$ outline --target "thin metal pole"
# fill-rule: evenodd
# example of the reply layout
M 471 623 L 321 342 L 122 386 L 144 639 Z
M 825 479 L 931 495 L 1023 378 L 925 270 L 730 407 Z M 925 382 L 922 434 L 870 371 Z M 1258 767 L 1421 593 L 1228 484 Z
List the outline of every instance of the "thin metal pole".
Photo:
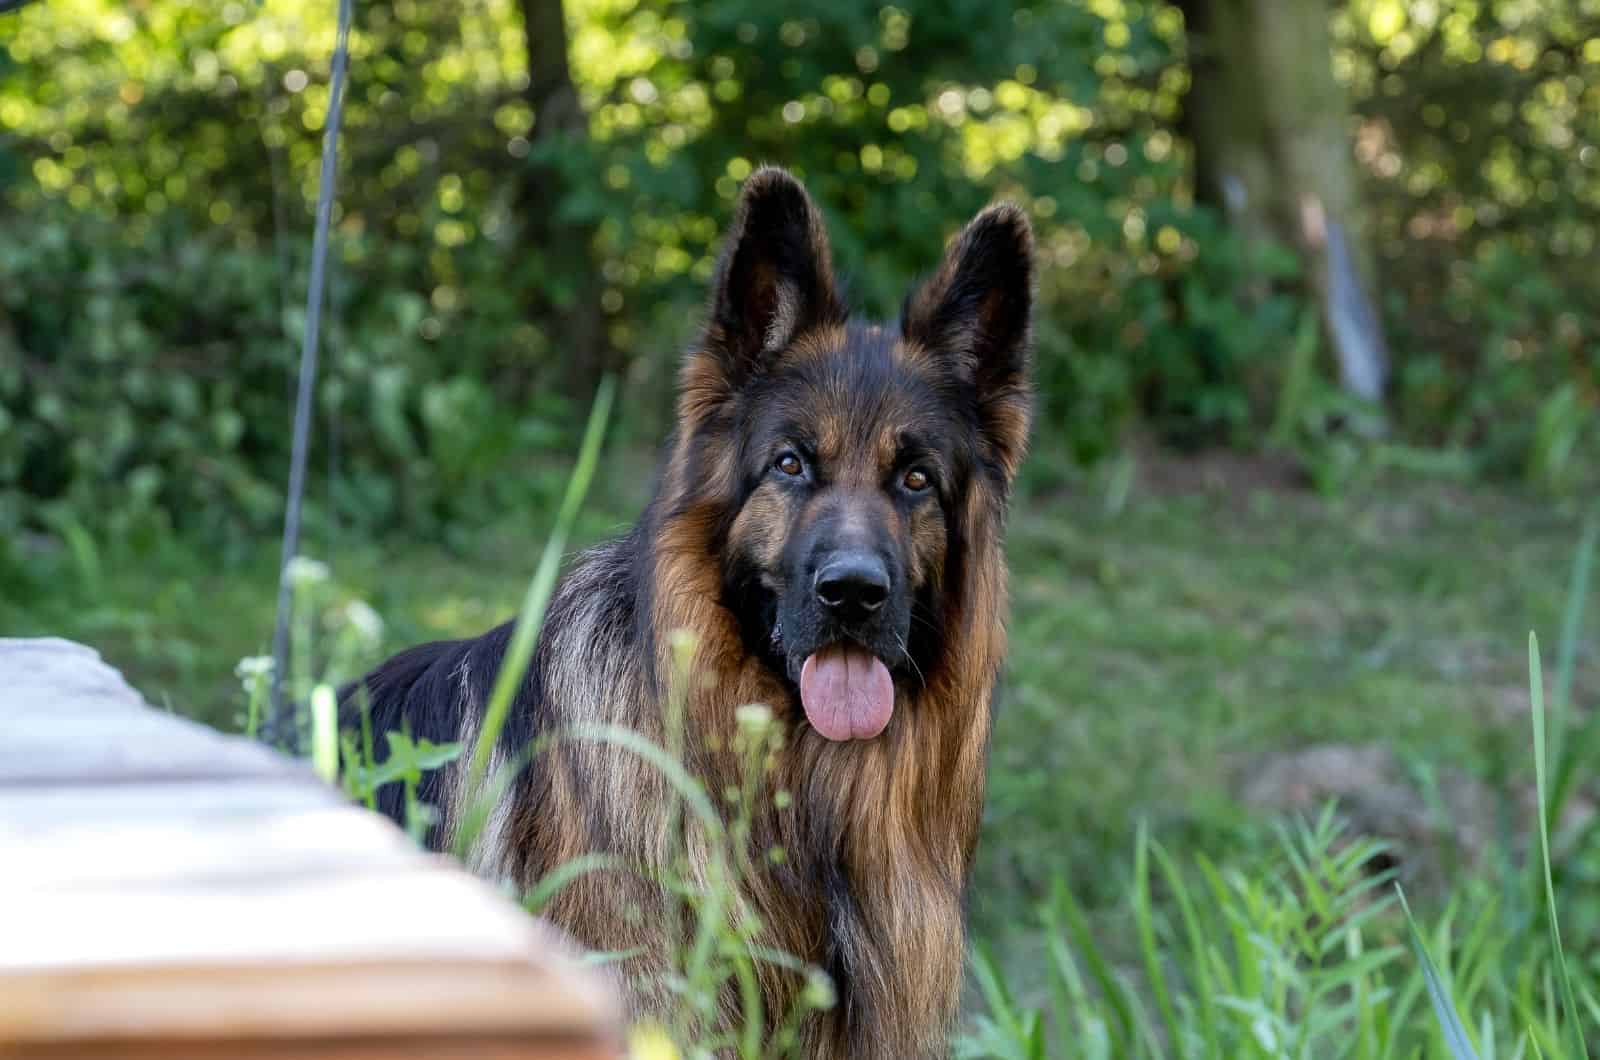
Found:
M 329 230 L 336 181 L 337 145 L 344 100 L 352 0 L 339 0 L 337 39 L 332 61 L 329 106 L 325 128 L 306 314 L 294 417 L 291 462 L 279 572 L 277 611 L 273 643 L 273 667 L 271 683 L 271 709 L 267 722 L 268 739 L 294 748 L 299 736 L 287 715 L 283 699 L 283 684 L 287 663 L 290 614 L 293 602 L 288 567 L 298 551 L 301 512 L 317 360 Z

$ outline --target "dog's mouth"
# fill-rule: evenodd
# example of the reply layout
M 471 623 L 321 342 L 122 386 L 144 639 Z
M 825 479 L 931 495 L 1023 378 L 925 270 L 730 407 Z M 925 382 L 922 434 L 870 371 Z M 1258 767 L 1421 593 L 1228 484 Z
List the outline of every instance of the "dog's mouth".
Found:
M 818 734 L 833 742 L 875 739 L 888 726 L 895 708 L 896 686 L 895 668 L 910 664 L 909 656 L 884 645 L 869 645 L 849 634 L 834 629 L 829 640 L 820 644 L 809 638 L 785 638 L 782 622 L 775 615 L 770 628 L 769 659 L 796 689 L 807 721 Z M 903 638 L 890 638 L 903 646 Z
M 821 648 L 807 655 L 799 665 L 797 679 L 802 707 L 811 726 L 824 738 L 835 741 L 868 740 L 877 736 L 887 727 L 894 710 L 895 691 L 891 671 L 881 658 L 859 645 L 843 642 Z

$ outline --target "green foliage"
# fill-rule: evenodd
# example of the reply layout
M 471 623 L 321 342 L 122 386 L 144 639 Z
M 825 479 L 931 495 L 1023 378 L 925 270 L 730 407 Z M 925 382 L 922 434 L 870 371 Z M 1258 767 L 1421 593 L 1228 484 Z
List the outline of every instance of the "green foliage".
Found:
M 1536 808 L 1540 843 L 1538 861 L 1541 872 L 1551 950 L 1554 955 L 1554 977 L 1559 987 L 1560 1009 L 1563 1020 L 1562 1044 L 1569 1057 L 1587 1060 L 1588 1054 L 1568 963 L 1562 941 L 1551 867 L 1548 807 L 1550 803 L 1547 781 L 1546 726 L 1542 668 L 1536 634 L 1529 633 L 1529 666 L 1537 799 Z
M 419 844 L 424 842 L 430 829 L 439 821 L 438 808 L 421 801 L 417 792 L 424 773 L 446 765 L 463 755 L 464 745 L 458 742 L 436 744 L 426 739 L 415 741 L 404 731 L 392 731 L 384 734 L 387 751 L 383 760 L 378 763 L 364 741 L 368 734 L 364 725 L 360 742 L 354 733 L 345 733 L 338 743 L 340 747 L 340 782 L 351 798 L 374 807 L 378 789 L 388 784 L 401 783 L 403 792 L 403 820 L 408 834 Z
M 1136 882 L 1129 909 L 1141 954 L 1142 978 L 1113 972 L 1113 959 L 1096 940 L 1069 889 L 1060 885 L 1041 915 L 1048 941 L 1050 1002 L 1044 1010 L 1025 1010 L 1013 1000 L 992 961 L 974 957 L 987 1010 L 960 1044 L 959 1055 L 970 1058 L 1121 1057 L 1178 1056 L 1187 1057 L 1378 1056 L 1418 1030 L 1407 1019 L 1411 1002 L 1385 985 L 1385 977 L 1402 951 L 1391 942 L 1371 945 L 1371 927 L 1391 906 L 1369 866 L 1382 849 L 1368 840 L 1343 840 L 1329 812 L 1315 824 L 1284 832 L 1276 861 L 1251 868 L 1220 866 L 1198 857 L 1195 870 L 1183 871 L 1167 852 L 1140 833 L 1136 854 Z M 1165 916 L 1151 904 L 1153 882 L 1173 896 L 1175 909 Z
M 367 526 L 423 525 L 553 497 L 554 483 L 529 483 L 525 457 L 573 431 L 569 315 L 582 288 L 598 275 L 609 341 L 625 354 L 639 430 L 655 432 L 738 179 L 763 160 L 788 165 L 806 178 L 834 225 L 838 260 L 862 309 L 888 315 L 957 224 L 997 193 L 1022 199 L 1039 226 L 1041 434 L 1083 461 L 1116 453 L 1129 426 L 1143 420 L 1171 444 L 1255 446 L 1277 422 L 1303 307 L 1292 253 L 1242 246 L 1213 213 L 1195 205 L 1181 112 L 1189 75 L 1182 16 L 1159 0 L 866 5 L 834 0 L 798 12 L 743 0 L 569 0 L 570 57 L 590 136 L 536 136 L 517 4 L 490 0 L 464 18 L 446 7 L 396 0 L 362 7 L 353 52 L 318 439 L 316 509 Z M 115 536 L 161 533 L 168 523 L 215 537 L 273 524 L 286 459 L 287 409 L 333 29 L 333 4 L 292 0 L 200 10 L 63 0 L 13 14 L 0 70 L 0 529 L 83 526 Z M 1600 199 L 1592 0 L 1566 0 L 1531 18 L 1518 3 L 1355 1 L 1335 14 L 1336 66 L 1362 119 L 1355 149 L 1368 178 L 1378 280 L 1397 364 L 1397 421 L 1407 442 L 1472 447 L 1486 467 L 1568 491 L 1582 485 L 1596 442 L 1600 297 L 1589 258 Z M 1359 455 L 1337 438 L 1351 410 L 1329 406 L 1291 447 L 1327 486 L 1346 481 Z M 542 215 L 592 235 L 592 247 L 543 240 Z M 553 202 L 537 198 L 551 173 L 564 191 Z M 1327 353 L 1313 349 L 1313 378 L 1328 378 Z
M 1480 1060 L 1473 1046 L 1451 999 L 1449 989 L 1432 961 L 1424 939 L 1401 888 L 1396 884 L 1396 893 L 1405 918 L 1408 938 L 1426 986 L 1429 1000 L 1453 1060 Z
M 1398 396 L 1404 418 L 1419 436 L 1477 444 L 1500 470 L 1519 470 L 1529 461 L 1535 479 L 1550 480 L 1549 459 L 1566 441 L 1531 435 L 1550 432 L 1546 402 L 1576 400 L 1592 425 L 1600 371 L 1600 285 L 1589 263 L 1600 239 L 1600 62 L 1593 0 L 1558 0 L 1533 7 L 1507 0 L 1412 5 L 1394 0 L 1354 0 L 1335 16 L 1336 58 L 1363 121 L 1355 149 L 1369 176 L 1370 222 L 1377 238 L 1391 341 L 1402 354 Z M 1570 421 L 1557 431 L 1569 436 L 1580 428 Z
M 272 525 L 278 517 L 289 446 L 289 391 L 297 361 L 296 333 L 302 308 L 283 302 L 280 282 L 304 290 L 299 258 L 282 262 L 261 249 L 191 241 L 185 225 L 168 219 L 135 244 L 106 220 L 50 208 L 28 222 L 33 230 L 0 253 L 0 415 L 13 429 L 0 430 L 0 527 L 30 522 L 58 530 L 78 522 L 114 538 L 152 540 L 172 531 L 211 540 Z M 398 521 L 426 524 L 456 512 L 469 497 L 477 508 L 544 501 L 549 479 L 506 475 L 513 454 L 549 446 L 567 420 L 563 404 L 549 401 L 512 410 L 496 399 L 481 371 L 457 372 L 419 335 L 427 304 L 390 277 L 369 277 L 358 297 L 347 279 L 335 282 L 333 315 L 338 322 L 318 400 L 316 429 L 332 472 L 315 496 L 322 510 L 369 528 Z
M 1385 888 L 1390 875 L 1376 867 L 1381 845 L 1341 835 L 1329 811 L 1317 823 L 1283 832 L 1277 856 L 1255 865 L 1217 866 L 1201 855 L 1187 868 L 1141 833 L 1136 853 L 1136 882 L 1122 928 L 1137 937 L 1140 971 L 1136 977 L 1100 939 L 1067 888 L 1059 885 L 1038 922 L 1048 951 L 1044 971 L 1047 1000 L 1024 1003 L 991 957 L 980 948 L 971 959 L 982 1008 L 958 1043 L 958 1055 L 969 1060 L 1120 1057 L 1269 1058 L 1296 1056 L 1361 1058 L 1449 1055 L 1455 1060 L 1525 1054 L 1534 1041 L 1547 1057 L 1583 1058 L 1580 1025 L 1592 1016 L 1554 1008 L 1552 992 L 1563 974 L 1537 923 L 1523 927 L 1503 914 L 1491 890 L 1465 879 L 1430 931 L 1423 931 Z M 1159 907 L 1150 898 L 1154 886 L 1168 897 Z M 1464 1026 L 1456 1006 L 1473 1018 Z M 1411 960 L 1400 940 L 1409 935 Z

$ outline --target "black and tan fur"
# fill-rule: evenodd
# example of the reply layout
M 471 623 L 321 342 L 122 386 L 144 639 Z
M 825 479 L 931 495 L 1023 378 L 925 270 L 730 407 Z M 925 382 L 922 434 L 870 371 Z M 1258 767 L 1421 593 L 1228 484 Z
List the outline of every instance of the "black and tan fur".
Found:
M 1025 215 L 1007 204 L 984 210 L 952 244 L 937 271 L 908 298 L 898 326 L 852 321 L 836 291 L 823 221 L 799 184 L 781 170 L 761 169 L 747 181 L 718 271 L 706 329 L 681 368 L 677 431 L 668 446 L 652 502 L 627 536 L 581 555 L 557 591 L 500 745 L 507 756 L 539 735 L 574 725 L 619 724 L 664 742 L 662 710 L 675 630 L 689 630 L 698 646 L 685 708 L 687 764 L 717 793 L 728 784 L 735 708 L 768 703 L 789 731 L 770 784 L 793 795 L 785 810 L 765 799 L 755 842 L 784 848 L 785 860 L 751 882 L 743 897 L 764 924 L 767 942 L 826 968 L 835 981 L 839 1003 L 805 1029 L 806 1056 L 900 1059 L 942 1055 L 956 1008 L 963 949 L 962 893 L 978 834 L 993 693 L 1005 651 L 1006 570 L 1001 541 L 1008 494 L 1029 434 L 1028 337 L 1033 246 Z M 664 865 L 685 840 L 669 834 L 664 781 L 632 754 L 595 742 L 560 742 L 522 771 L 477 844 L 477 869 L 527 885 L 560 863 L 587 852 L 608 852 L 640 865 Z M 511 631 L 505 626 L 473 640 L 425 645 L 395 656 L 365 679 L 375 726 L 439 740 L 472 738 Z M 795 685 L 803 655 L 841 636 L 872 650 L 893 674 L 895 710 L 881 736 L 832 743 L 807 725 Z M 563 890 L 546 915 L 589 947 L 660 954 L 667 903 L 640 874 L 591 873 Z M 816 613 L 810 565 L 847 537 L 883 559 L 889 603 L 859 627 Z M 460 807 L 460 769 L 450 766 L 429 778 L 421 794 L 447 811 L 435 841 L 447 844 Z M 763 980 L 767 1012 L 784 1010 L 801 984 L 791 974 L 768 971 Z M 631 1004 L 652 1007 L 647 956 Z M 385 811 L 398 814 L 398 795 L 386 792 Z

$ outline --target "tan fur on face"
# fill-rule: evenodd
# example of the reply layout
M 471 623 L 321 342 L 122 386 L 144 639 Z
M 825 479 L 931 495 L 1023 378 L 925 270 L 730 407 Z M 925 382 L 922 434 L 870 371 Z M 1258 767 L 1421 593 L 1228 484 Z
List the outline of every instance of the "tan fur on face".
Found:
M 793 503 L 783 491 L 767 482 L 754 491 L 736 518 L 729 534 L 729 548 L 753 556 L 759 566 L 773 576 L 767 588 L 777 588 L 779 582 L 776 576 L 787 538 L 786 525 L 793 521 Z

